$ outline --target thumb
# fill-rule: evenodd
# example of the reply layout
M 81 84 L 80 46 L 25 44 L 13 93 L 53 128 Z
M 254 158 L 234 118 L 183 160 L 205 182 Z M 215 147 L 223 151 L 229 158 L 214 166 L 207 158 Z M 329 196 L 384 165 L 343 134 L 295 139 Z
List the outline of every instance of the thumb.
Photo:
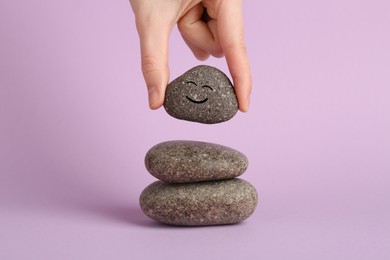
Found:
M 170 28 L 163 29 L 160 23 L 147 23 L 149 24 L 138 25 L 137 27 L 140 39 L 142 72 L 148 89 L 149 105 L 151 109 L 158 109 L 163 105 L 166 86 L 167 86 L 169 78 L 168 53 L 168 47 L 170 31 Z

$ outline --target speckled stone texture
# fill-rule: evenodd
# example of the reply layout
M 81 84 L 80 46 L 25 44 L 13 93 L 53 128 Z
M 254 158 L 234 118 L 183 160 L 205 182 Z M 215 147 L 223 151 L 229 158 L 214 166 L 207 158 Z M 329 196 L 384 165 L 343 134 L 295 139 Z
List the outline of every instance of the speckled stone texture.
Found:
M 193 68 L 186 72 L 182 75 L 168 84 L 165 95 L 164 107 L 168 114 L 178 119 L 208 124 L 213 124 L 223 122 L 232 118 L 238 112 L 238 103 L 233 86 L 228 77 L 222 71 L 210 66 L 202 65 Z
M 214 180 L 229 179 L 239 176 L 244 173 L 248 166 L 248 160 L 246 156 L 238 151 L 228 147 L 216 144 L 204 142 L 179 140 L 177 141 L 169 141 L 158 144 L 151 148 L 147 153 L 145 157 L 145 165 L 148 171 L 155 177 L 163 181 L 173 183 L 184 183 Z
M 151 218 L 159 222 L 172 225 L 189 226 L 201 226 L 212 225 L 233 224 L 241 222 L 249 217 L 255 210 L 258 200 L 258 196 L 256 190 L 249 182 L 237 178 L 229 180 L 193 183 L 189 184 L 170 184 L 159 181 L 154 182 L 144 189 L 140 197 L 140 205 L 144 213 Z

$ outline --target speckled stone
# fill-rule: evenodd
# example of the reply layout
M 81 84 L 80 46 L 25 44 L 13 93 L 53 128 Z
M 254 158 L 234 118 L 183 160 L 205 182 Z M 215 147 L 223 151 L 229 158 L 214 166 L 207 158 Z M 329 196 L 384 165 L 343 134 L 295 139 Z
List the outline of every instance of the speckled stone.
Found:
M 228 77 L 222 71 L 210 66 L 202 65 L 193 68 L 186 72 L 182 75 L 168 84 L 165 95 L 164 107 L 168 114 L 178 119 L 208 124 L 213 124 L 223 122 L 232 118 L 238 112 L 238 103 L 233 86 Z
M 184 183 L 233 178 L 239 176 L 245 172 L 248 166 L 248 160 L 246 156 L 238 151 L 228 147 L 216 144 L 204 142 L 179 140 L 177 141 L 169 141 L 158 144 L 151 148 L 147 153 L 145 157 L 145 165 L 148 171 L 155 177 L 163 181 L 173 183 Z
M 241 222 L 251 216 L 257 206 L 258 198 L 256 190 L 249 182 L 236 178 L 230 180 L 205 182 L 185 184 L 170 184 L 159 181 L 154 182 L 144 189 L 140 197 L 140 205 L 144 213 L 151 218 L 159 222 L 167 224 L 185 226 L 201 226 L 212 225 L 233 224 Z

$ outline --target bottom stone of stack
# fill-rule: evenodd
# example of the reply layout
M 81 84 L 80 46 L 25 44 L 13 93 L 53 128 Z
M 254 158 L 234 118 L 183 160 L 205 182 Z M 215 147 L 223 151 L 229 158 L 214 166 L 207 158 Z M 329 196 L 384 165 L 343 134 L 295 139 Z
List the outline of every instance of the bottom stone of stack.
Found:
M 149 217 L 157 221 L 165 224 L 185 226 L 201 226 L 212 225 L 235 224 L 241 222 L 249 217 L 255 211 L 258 201 L 258 196 L 255 188 L 249 182 L 236 178 L 235 179 L 182 184 L 171 184 L 160 181 L 156 181 L 144 189 L 140 197 L 140 206 L 144 213 Z

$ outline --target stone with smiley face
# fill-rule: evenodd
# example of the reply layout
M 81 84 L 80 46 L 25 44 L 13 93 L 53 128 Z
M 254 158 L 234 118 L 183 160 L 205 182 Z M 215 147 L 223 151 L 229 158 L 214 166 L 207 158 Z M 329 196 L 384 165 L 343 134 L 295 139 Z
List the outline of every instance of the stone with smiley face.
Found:
M 238 104 L 236 95 L 232 84 L 228 77 L 221 71 L 211 66 L 202 65 L 193 68 L 186 72 L 182 75 L 168 84 L 165 95 L 164 107 L 168 114 L 178 119 L 208 124 L 213 124 L 227 121 L 233 117 L 238 112 Z

